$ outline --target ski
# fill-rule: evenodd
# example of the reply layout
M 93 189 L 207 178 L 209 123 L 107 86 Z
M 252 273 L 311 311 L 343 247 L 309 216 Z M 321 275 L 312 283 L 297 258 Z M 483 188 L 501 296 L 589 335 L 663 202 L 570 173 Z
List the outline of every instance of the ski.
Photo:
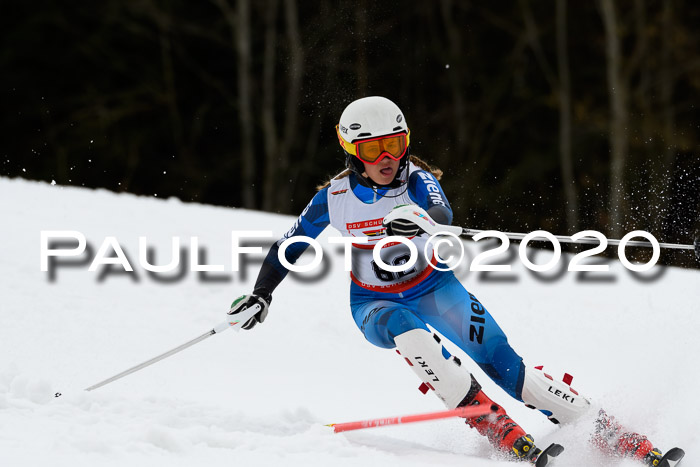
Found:
M 674 447 L 667 452 L 662 458 L 658 465 L 660 467 L 673 467 L 677 465 L 685 455 L 685 451 L 677 447 Z
M 560 444 L 552 443 L 547 448 L 542 451 L 536 459 L 535 464 L 536 467 L 542 467 L 547 466 L 550 460 L 560 455 L 564 451 L 564 447 Z

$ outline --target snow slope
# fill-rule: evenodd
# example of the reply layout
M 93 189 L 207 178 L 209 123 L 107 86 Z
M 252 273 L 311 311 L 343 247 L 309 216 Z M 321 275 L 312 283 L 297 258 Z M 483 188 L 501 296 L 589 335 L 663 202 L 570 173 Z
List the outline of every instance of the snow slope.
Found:
M 82 389 L 197 336 L 221 322 L 232 298 L 251 289 L 259 263 L 252 264 L 245 278 L 231 271 L 231 230 L 272 230 L 276 239 L 292 225 L 294 217 L 230 209 L 0 178 L 0 368 L 0 466 L 150 466 L 155 465 L 414 466 L 427 465 L 513 466 L 493 453 L 485 440 L 457 419 L 360 431 L 335 435 L 323 424 L 443 409 L 436 397 L 419 393 L 415 376 L 394 352 L 368 345 L 352 321 L 347 301 L 349 280 L 334 246 L 320 239 L 332 267 L 324 279 L 306 283 L 288 278 L 276 292 L 267 322 L 250 332 L 218 334 L 160 363 L 90 393 Z M 514 272 L 485 277 L 462 271 L 463 282 L 494 314 L 517 351 L 532 365 L 542 364 L 557 378 L 565 371 L 575 375 L 573 386 L 634 428 L 645 433 L 663 450 L 678 444 L 686 449 L 689 467 L 700 454 L 700 438 L 695 429 L 698 413 L 696 368 L 699 343 L 700 274 L 696 271 L 654 268 L 658 278 L 642 282 L 614 261 L 610 273 L 581 282 L 573 272 L 543 281 L 514 261 Z M 40 232 L 44 230 L 76 230 L 82 232 L 95 253 L 106 237 L 114 236 L 127 254 L 135 272 L 100 276 L 88 270 L 90 257 L 74 267 L 58 267 L 54 282 L 40 268 Z M 589 452 L 586 440 L 590 419 L 562 429 L 512 400 L 473 365 L 469 366 L 490 394 L 543 445 L 556 440 L 567 446 L 557 466 L 636 465 L 630 461 L 612 461 Z M 220 280 L 203 280 L 186 268 L 182 278 L 164 284 L 148 276 L 138 261 L 138 237 L 145 235 L 156 251 L 155 264 L 165 264 L 170 257 L 172 237 L 179 237 L 187 250 L 192 235 L 206 251 L 206 264 L 223 264 L 227 272 L 211 274 Z M 456 347 L 449 350 L 468 361 Z

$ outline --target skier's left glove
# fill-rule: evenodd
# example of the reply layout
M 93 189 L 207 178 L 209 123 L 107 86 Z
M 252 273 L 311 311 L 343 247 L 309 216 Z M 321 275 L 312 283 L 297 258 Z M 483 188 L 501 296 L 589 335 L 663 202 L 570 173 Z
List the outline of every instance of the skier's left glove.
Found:
M 426 210 L 416 205 L 406 204 L 396 206 L 393 210 L 386 215 L 383 220 L 383 225 L 387 230 L 387 235 L 392 236 L 414 236 L 426 233 L 431 236 L 436 235 L 445 235 L 459 236 L 463 234 L 463 227 L 437 223 Z M 432 211 L 440 206 L 433 206 L 430 210 Z M 438 216 L 441 214 L 438 210 L 434 215 Z M 449 218 L 444 220 L 449 223 Z
M 386 229 L 388 236 L 396 236 L 411 237 L 419 235 L 424 232 L 412 219 L 415 215 L 415 208 L 417 208 L 424 212 L 425 212 L 417 206 L 407 204 L 395 206 L 393 209 L 383 220 L 383 225 Z
M 264 291 L 255 291 L 253 294 L 243 295 L 234 300 L 228 313 L 228 314 L 233 315 L 243 312 L 245 310 L 258 305 L 260 306 L 260 311 L 247 321 L 242 327 L 242 329 L 247 330 L 251 329 L 258 323 L 262 323 L 265 319 L 268 313 L 268 309 L 272 298 L 270 294 Z

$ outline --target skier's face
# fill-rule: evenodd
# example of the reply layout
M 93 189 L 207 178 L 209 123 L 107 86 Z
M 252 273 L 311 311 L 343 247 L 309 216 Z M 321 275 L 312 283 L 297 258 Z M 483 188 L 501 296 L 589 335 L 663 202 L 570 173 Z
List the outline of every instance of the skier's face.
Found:
M 389 157 L 384 157 L 376 164 L 373 165 L 362 162 L 366 171 L 362 175 L 369 178 L 378 185 L 386 185 L 392 182 L 396 176 L 400 162 Z

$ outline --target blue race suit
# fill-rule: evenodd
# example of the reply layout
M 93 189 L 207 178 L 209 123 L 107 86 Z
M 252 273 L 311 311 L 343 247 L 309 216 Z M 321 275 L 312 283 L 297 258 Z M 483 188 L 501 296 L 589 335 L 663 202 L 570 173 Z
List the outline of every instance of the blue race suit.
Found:
M 429 325 L 460 348 L 481 367 L 490 378 L 513 397 L 520 400 L 525 368 L 520 357 L 510 346 L 504 333 L 490 314 L 477 298 L 466 290 L 451 271 L 432 270 L 426 277 L 410 288 L 397 293 L 389 293 L 366 289 L 353 282 L 350 291 L 350 302 L 353 318 L 367 340 L 380 348 L 395 348 L 394 337 L 416 328 L 428 330 Z M 287 238 L 301 235 L 316 238 L 329 224 L 328 187 L 318 192 L 304 210 L 291 230 L 271 248 L 264 262 L 255 287 L 257 292 L 270 294 L 286 275 L 288 271 L 278 260 L 278 245 Z M 442 189 L 434 178 L 429 176 L 433 186 L 429 192 L 425 176 L 419 176 L 420 171 L 415 171 L 410 174 L 407 188 L 410 199 L 425 210 L 440 223 L 449 224 L 452 220 L 452 212 Z M 353 194 L 367 205 L 374 202 L 387 190 L 370 188 L 357 182 L 355 175 L 350 174 L 350 184 Z M 289 245 L 286 251 L 286 259 L 293 264 L 308 246 L 304 241 Z M 441 196 L 434 196 L 436 183 Z

